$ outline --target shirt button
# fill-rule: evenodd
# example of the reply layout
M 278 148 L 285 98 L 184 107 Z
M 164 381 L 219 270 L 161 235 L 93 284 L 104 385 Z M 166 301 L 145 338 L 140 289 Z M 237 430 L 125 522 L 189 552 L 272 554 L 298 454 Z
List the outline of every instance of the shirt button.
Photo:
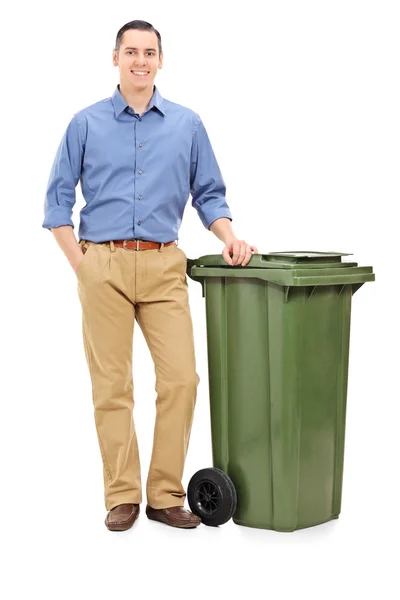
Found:
M 142 222 L 140 221 L 138 221 L 138 225 L 141 225 Z
M 142 195 L 139 195 L 138 198 L 140 201 L 142 199 Z
M 144 172 L 141 170 L 139 170 L 138 173 L 141 174 Z
M 140 142 L 139 147 L 142 147 L 144 145 L 141 143 Z
M 138 120 L 141 121 L 142 121 L 142 118 L 140 116 Z

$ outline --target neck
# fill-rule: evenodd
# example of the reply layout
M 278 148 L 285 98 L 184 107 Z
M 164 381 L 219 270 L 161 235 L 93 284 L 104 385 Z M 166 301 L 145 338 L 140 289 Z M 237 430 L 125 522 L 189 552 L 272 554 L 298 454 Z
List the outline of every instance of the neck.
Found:
M 121 81 L 119 85 L 120 92 L 121 94 L 128 104 L 128 105 L 134 109 L 136 113 L 140 114 L 146 110 L 151 99 L 153 95 L 154 89 L 154 84 L 152 83 L 146 88 L 139 90 L 135 89 Z

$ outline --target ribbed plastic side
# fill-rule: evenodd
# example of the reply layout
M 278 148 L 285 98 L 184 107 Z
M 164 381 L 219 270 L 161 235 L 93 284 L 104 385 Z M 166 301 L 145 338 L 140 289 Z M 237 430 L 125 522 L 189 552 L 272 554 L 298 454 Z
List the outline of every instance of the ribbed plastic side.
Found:
M 238 495 L 238 506 L 233 520 L 238 524 L 282 531 L 290 531 L 324 522 L 339 515 L 342 484 L 351 300 L 352 286 L 332 286 L 287 288 L 260 280 L 209 277 L 204 280 L 206 304 L 213 464 L 231 476 Z

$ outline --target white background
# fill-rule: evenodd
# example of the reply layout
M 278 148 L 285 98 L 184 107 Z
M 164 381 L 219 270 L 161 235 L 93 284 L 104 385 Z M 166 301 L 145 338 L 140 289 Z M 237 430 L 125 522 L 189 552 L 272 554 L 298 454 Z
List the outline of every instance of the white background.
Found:
M 400 137 L 399 36 L 399 2 L 381 0 L 202 2 L 156 1 L 139 3 L 84 1 L 67 3 L 21 2 L 1 9 L 2 93 L 1 127 L 2 165 L 2 390 L 1 451 L 2 464 L 1 523 L 4 598 L 161 598 L 326 598 L 349 597 L 398 598 L 399 486 L 399 319 L 398 222 Z M 208 131 L 225 180 L 235 235 L 257 246 L 260 252 L 303 250 L 351 252 L 359 265 L 375 267 L 376 283 L 367 283 L 354 295 L 342 512 L 338 521 L 290 534 L 235 526 L 232 521 L 218 529 L 205 527 L 184 531 L 146 520 L 144 495 L 141 518 L 129 532 L 115 534 L 106 530 L 101 461 L 95 432 L 90 382 L 81 339 L 81 312 L 75 275 L 50 232 L 42 228 L 44 192 L 56 149 L 73 112 L 112 94 L 120 73 L 110 62 L 116 34 L 121 25 L 136 18 L 150 21 L 161 32 L 165 60 L 155 81 L 164 97 L 198 111 Z M 199 469 L 211 465 L 204 298 L 199 284 L 188 280 L 200 386 L 183 484 Z M 134 343 L 135 419 L 139 442 L 144 488 L 151 451 L 155 410 L 154 367 L 140 330 L 136 325 Z M 180 245 L 189 258 L 222 252 L 222 243 L 203 227 L 189 200 L 180 234 Z M 74 219 L 76 235 L 83 200 L 78 186 Z

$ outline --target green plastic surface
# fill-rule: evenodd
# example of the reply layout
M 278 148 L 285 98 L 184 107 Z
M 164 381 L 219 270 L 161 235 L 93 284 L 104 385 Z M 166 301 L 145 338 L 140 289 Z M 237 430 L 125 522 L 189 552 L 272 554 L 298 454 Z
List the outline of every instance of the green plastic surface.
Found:
M 277 252 L 265 254 L 253 254 L 245 268 L 292 268 L 296 265 L 306 268 L 319 268 L 327 266 L 339 266 L 343 267 L 354 266 L 358 263 L 344 263 L 340 260 L 342 256 L 351 256 L 348 254 L 343 253 L 303 252 Z M 194 261 L 189 261 L 194 265 L 232 268 L 225 261 L 221 253 L 217 255 L 205 255 L 200 257 Z
M 290 531 L 319 524 L 338 517 L 341 509 L 351 305 L 353 293 L 366 281 L 374 281 L 372 267 L 357 267 L 355 263 L 340 263 L 342 253 L 293 252 L 253 255 L 254 267 L 223 267 L 215 256 L 202 257 L 188 263 L 188 274 L 202 284 L 206 307 L 210 403 L 213 464 L 231 477 L 238 495 L 238 505 L 233 520 L 237 524 L 281 531 Z
M 194 260 L 188 258 L 187 265 L 187 274 L 193 279 L 202 283 L 203 291 L 207 280 L 221 277 L 250 279 L 255 278 L 285 286 L 306 286 L 354 284 L 354 290 L 367 281 L 375 281 L 372 267 L 358 267 L 356 262 L 342 262 L 341 257 L 350 255 L 345 253 L 299 252 L 280 252 L 282 253 L 254 254 L 246 266 L 236 265 L 228 265 L 222 255 L 206 255 Z

